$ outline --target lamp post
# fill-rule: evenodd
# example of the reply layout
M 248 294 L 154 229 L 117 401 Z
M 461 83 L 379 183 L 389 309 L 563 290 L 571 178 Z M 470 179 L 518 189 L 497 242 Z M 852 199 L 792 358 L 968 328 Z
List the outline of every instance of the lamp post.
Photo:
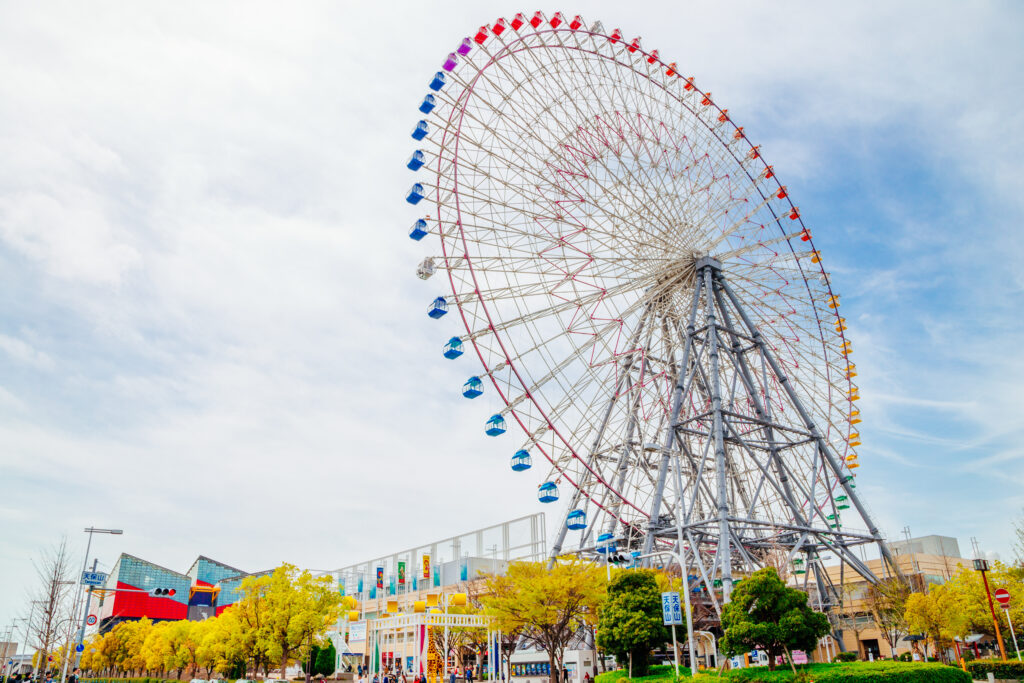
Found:
M 77 669 L 80 663 L 81 655 L 77 646 L 83 644 L 87 618 L 91 602 L 92 587 L 88 587 L 86 594 L 85 606 L 81 624 L 76 641 L 75 663 L 74 668 Z M 90 527 L 83 530 L 88 535 L 87 549 L 83 563 L 82 573 L 84 574 L 87 568 L 89 556 L 91 549 L 91 541 L 94 533 L 114 535 L 119 535 L 123 534 L 123 530 L 119 529 L 103 529 Z M 66 664 L 70 657 L 65 657 L 65 673 L 66 671 Z M 64 674 L 61 679 L 64 680 Z
M 1000 650 L 1001 660 L 1005 662 L 1007 658 L 999 624 L 995 612 L 992 598 L 986 574 L 988 567 L 987 560 L 981 559 L 975 559 L 973 563 L 975 570 L 980 571 L 985 588 L 992 619 L 996 634 L 998 645 Z

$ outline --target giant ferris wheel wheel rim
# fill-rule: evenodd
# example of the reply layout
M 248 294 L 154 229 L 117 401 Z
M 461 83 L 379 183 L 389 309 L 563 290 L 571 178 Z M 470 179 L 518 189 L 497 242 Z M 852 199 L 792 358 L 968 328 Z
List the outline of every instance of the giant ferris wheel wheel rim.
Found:
M 830 439 L 848 458 L 850 428 L 854 388 L 838 300 L 798 209 L 756 147 L 727 112 L 672 64 L 615 31 L 537 13 L 531 20 L 500 21 L 463 41 L 438 72 L 431 120 L 437 122 L 430 138 L 437 149 L 425 167 L 435 181 L 424 194 L 437 206 L 436 229 L 454 302 L 484 373 L 505 406 L 499 415 L 512 417 L 528 437 L 523 450 L 537 449 L 552 465 L 552 479 L 569 483 L 597 508 L 629 524 L 649 516 L 642 499 L 620 489 L 576 435 L 587 414 L 571 425 L 562 418 L 585 377 L 559 394 L 547 389 L 553 369 L 590 374 L 631 352 L 617 341 L 609 358 L 586 352 L 570 337 L 580 319 L 571 319 L 557 341 L 576 355 L 560 359 L 542 351 L 553 343 L 538 331 L 539 314 L 507 299 L 537 299 L 547 277 L 559 277 L 571 294 L 549 295 L 549 317 L 582 310 L 612 326 L 638 314 L 635 306 L 602 317 L 595 315 L 604 303 L 641 290 L 641 304 L 646 293 L 682 277 L 699 256 L 712 255 L 737 264 L 736 288 L 744 297 L 776 297 L 793 311 L 774 310 L 787 335 L 769 326 L 765 333 L 790 353 L 796 383 L 806 382 L 804 374 L 824 377 L 828 409 L 823 413 Z M 739 168 L 747 184 L 743 202 L 757 201 L 758 207 L 716 242 L 731 249 L 685 252 L 667 210 L 661 212 L 661 233 L 629 242 L 624 229 L 640 234 L 647 225 L 597 214 L 600 203 L 610 197 L 598 177 L 621 189 L 642 173 L 663 183 L 708 161 L 714 151 L 732 172 Z M 566 207 L 569 188 L 579 196 L 577 204 L 596 207 L 570 231 L 552 227 L 537 201 L 549 203 L 557 219 L 565 224 L 579 207 Z M 777 227 L 775 236 L 745 243 L 730 237 L 755 225 Z M 602 87 L 600 108 L 567 107 L 570 93 L 584 99 Z M 633 216 L 640 209 L 620 194 L 613 217 Z M 507 136 L 514 131 L 537 150 L 512 149 Z M 765 277 L 768 270 L 783 283 L 770 290 L 747 272 Z M 673 194 L 658 186 L 654 210 L 671 204 Z M 779 273 L 785 271 L 807 296 L 786 298 L 791 283 Z M 707 162 L 713 184 L 725 177 L 742 181 L 737 173 L 720 174 Z M 556 243 L 560 253 L 534 249 L 540 240 Z M 697 131 L 692 139 L 671 128 L 685 123 Z M 553 122 L 552 112 L 579 116 L 569 123 Z M 559 88 L 546 103 L 539 98 L 540 87 Z M 594 238 L 596 249 L 581 248 L 587 230 Z M 820 347 L 820 365 L 812 364 L 810 346 Z M 593 175 L 585 172 L 588 163 L 599 161 L 595 150 L 603 155 Z M 595 67 L 618 69 L 615 79 Z M 772 253 L 767 266 L 754 258 Z M 840 366 L 846 365 L 846 378 L 837 378 Z M 506 157 L 487 153 L 500 146 Z M 806 307 L 800 320 L 795 301 Z M 743 204 L 729 193 L 727 203 Z M 658 260 L 668 247 L 677 251 Z M 724 231 L 724 222 L 709 224 Z M 505 276 L 505 291 L 496 285 Z

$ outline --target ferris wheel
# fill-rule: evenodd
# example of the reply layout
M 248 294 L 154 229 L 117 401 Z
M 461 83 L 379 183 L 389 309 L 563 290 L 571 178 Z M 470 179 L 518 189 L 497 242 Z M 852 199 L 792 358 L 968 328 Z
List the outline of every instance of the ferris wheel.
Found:
M 562 522 L 552 552 L 609 553 L 614 547 L 644 559 L 664 549 L 689 552 L 690 571 L 715 607 L 727 599 L 734 579 L 780 555 L 797 576 L 820 564 L 822 552 L 833 552 L 865 577 L 872 574 L 850 548 L 864 542 L 885 545 L 854 490 L 859 446 L 856 374 L 839 300 L 799 209 L 743 128 L 679 67 L 620 31 L 574 17 L 539 12 L 498 19 L 462 40 L 426 83 L 408 166 L 415 176 L 405 201 L 421 209 L 409 234 L 414 241 L 430 237 L 435 250 L 418 266 L 418 276 L 440 286 L 429 299 L 428 316 L 461 323 L 440 351 L 449 360 L 472 358 L 462 393 L 469 400 L 493 391 L 501 408 L 480 427 L 487 436 L 520 439 L 509 446 L 510 470 L 537 478 L 539 503 L 559 505 Z

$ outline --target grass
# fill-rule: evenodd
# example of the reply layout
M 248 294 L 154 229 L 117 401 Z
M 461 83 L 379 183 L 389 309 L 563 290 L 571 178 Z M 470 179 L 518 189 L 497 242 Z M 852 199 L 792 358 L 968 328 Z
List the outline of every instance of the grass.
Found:
M 664 681 L 674 681 L 674 665 L 651 665 L 647 676 L 628 678 L 628 670 L 624 669 L 606 672 L 597 675 L 594 683 L 624 683 L 628 682 L 657 683 Z M 686 667 L 680 666 L 680 677 L 688 677 L 691 671 Z
M 768 671 L 767 667 L 753 667 L 728 671 L 719 674 L 715 671 L 705 671 L 690 679 L 695 683 L 971 683 L 970 675 L 957 668 L 941 664 L 883 661 L 879 662 L 857 662 L 826 664 L 810 664 L 798 666 L 796 676 L 788 665 L 781 665 L 774 671 Z M 626 670 L 619 670 L 598 675 L 595 683 L 668 683 L 674 680 L 672 665 L 652 666 L 648 676 L 629 679 Z M 680 667 L 681 674 L 688 677 L 690 671 Z

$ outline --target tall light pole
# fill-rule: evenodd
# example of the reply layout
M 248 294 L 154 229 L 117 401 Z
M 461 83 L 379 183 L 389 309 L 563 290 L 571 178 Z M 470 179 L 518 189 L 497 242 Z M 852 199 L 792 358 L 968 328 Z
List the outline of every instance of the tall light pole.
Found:
M 82 616 L 82 621 L 76 641 L 75 656 L 75 670 L 79 667 L 81 656 L 77 646 L 83 644 L 86 626 L 91 600 L 92 586 L 87 588 L 84 612 Z M 87 544 L 87 548 L 83 564 L 82 573 L 85 574 L 88 564 L 89 556 L 91 549 L 91 542 L 93 534 L 99 533 L 102 534 L 119 535 L 123 534 L 123 530 L 119 529 L 103 529 L 90 527 L 83 530 L 89 535 Z M 65 656 L 65 672 L 66 670 L 66 664 L 70 657 Z

